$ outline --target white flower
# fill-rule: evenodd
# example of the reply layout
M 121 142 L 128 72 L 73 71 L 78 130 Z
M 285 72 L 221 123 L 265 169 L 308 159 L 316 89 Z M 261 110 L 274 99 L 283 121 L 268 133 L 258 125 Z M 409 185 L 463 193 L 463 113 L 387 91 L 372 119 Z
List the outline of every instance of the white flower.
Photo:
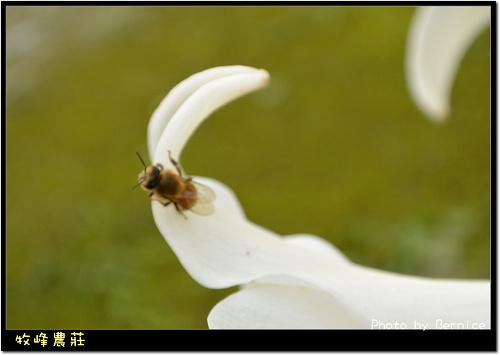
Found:
M 284 238 L 248 220 L 233 192 L 220 182 L 209 178 L 193 177 L 194 181 L 207 185 L 216 193 L 215 212 L 209 216 L 200 216 L 185 210 L 186 219 L 171 205 L 166 207 L 156 201 L 152 202 L 153 216 L 158 228 L 188 273 L 201 285 L 211 288 L 224 288 L 242 284 L 242 289 L 216 305 L 208 317 L 209 328 L 370 328 L 378 325 L 435 328 L 442 324 L 462 324 L 470 327 L 490 327 L 490 285 L 488 281 L 435 280 L 380 271 L 353 264 L 343 254 L 321 238 L 309 235 L 297 235 Z M 241 66 L 230 66 L 210 69 L 188 78 L 171 91 L 153 114 L 148 129 L 148 146 L 153 163 L 161 163 L 166 168 L 173 168 L 168 156 L 168 151 L 177 161 L 187 140 L 202 121 L 217 108 L 242 95 L 267 85 L 269 78 L 267 71 Z
M 489 317 L 490 311 L 489 301 L 490 285 L 485 281 L 469 281 L 441 280 L 401 275 L 360 266 L 352 263 L 334 247 L 318 237 L 302 235 L 285 238 L 285 242 L 300 248 L 304 254 L 309 253 L 308 257 L 315 260 L 315 266 L 311 259 L 308 264 L 303 264 L 307 270 L 299 270 L 302 265 L 290 266 L 290 272 L 265 276 L 244 285 L 240 291 L 228 297 L 215 306 L 208 318 L 210 328 L 317 328 L 356 329 L 362 328 L 383 329 L 438 329 L 444 326 L 486 328 L 490 327 Z
M 450 113 L 450 99 L 452 86 L 461 61 L 468 48 L 476 38 L 489 25 L 491 8 L 489 6 L 475 7 L 471 6 L 459 7 L 441 6 L 443 7 L 426 7 L 418 8 L 414 14 L 408 35 L 406 55 L 406 73 L 408 88 L 413 99 L 423 113 L 437 122 L 444 121 Z

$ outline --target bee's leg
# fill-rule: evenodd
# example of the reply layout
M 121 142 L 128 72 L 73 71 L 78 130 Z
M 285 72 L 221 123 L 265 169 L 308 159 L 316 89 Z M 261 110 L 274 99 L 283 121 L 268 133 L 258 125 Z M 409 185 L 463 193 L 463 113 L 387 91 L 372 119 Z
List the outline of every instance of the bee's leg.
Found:
M 170 201 L 162 202 L 162 201 L 155 198 L 153 198 L 154 192 L 152 192 L 148 194 L 148 198 L 149 197 L 151 201 L 156 201 L 163 205 L 165 207 L 169 205 L 172 201 Z
M 177 211 L 186 219 L 188 218 L 185 216 L 185 215 L 180 209 L 177 204 L 178 203 L 174 203 L 174 205 Z
M 151 198 L 151 201 L 156 201 L 163 205 L 164 207 L 168 206 L 171 202 L 172 201 L 162 202 L 162 201 L 157 199 Z
M 177 203 L 170 201 L 163 202 L 163 201 L 157 199 L 152 197 L 153 193 L 152 192 L 149 196 L 151 201 L 156 201 L 163 205 L 165 207 L 173 203 L 177 211 L 186 219 L 188 219 L 187 218 L 180 208 L 178 207 Z
M 180 176 L 182 176 L 182 174 L 180 166 L 171 156 L 170 150 L 168 151 L 169 155 L 169 159 L 176 169 Z

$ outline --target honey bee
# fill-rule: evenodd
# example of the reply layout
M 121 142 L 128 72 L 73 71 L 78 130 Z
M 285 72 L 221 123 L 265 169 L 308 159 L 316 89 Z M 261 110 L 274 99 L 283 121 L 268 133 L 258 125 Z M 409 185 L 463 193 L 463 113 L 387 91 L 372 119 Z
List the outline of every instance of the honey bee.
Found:
M 215 199 L 215 193 L 208 187 L 193 181 L 191 177 L 183 177 L 181 171 L 179 164 L 172 158 L 169 150 L 169 158 L 176 170 L 165 170 L 161 164 L 155 164 L 147 167 L 137 151 L 136 152 L 145 169 L 138 176 L 138 182 L 131 190 L 139 185 L 145 190 L 149 192 L 148 195 L 152 201 L 157 201 L 165 207 L 172 203 L 178 212 L 184 216 L 183 211 L 188 210 L 200 215 L 206 216 L 214 213 L 215 209 L 212 203 Z

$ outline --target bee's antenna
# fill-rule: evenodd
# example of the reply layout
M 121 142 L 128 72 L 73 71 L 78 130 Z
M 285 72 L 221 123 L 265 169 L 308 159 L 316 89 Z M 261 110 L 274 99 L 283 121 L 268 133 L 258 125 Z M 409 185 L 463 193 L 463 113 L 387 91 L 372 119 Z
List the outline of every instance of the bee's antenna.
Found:
M 146 172 L 146 166 L 143 160 L 137 151 L 136 152 L 136 153 L 144 167 L 144 172 Z M 129 190 L 133 190 L 136 187 L 143 183 L 144 182 L 144 179 L 140 181 Z
M 133 190 L 133 189 L 141 184 L 143 184 L 141 183 L 145 180 L 142 180 L 140 181 L 135 185 L 131 188 L 130 187 L 130 191 Z
M 146 166 L 143 160 L 137 151 L 136 152 L 136 153 L 143 165 L 146 171 Z

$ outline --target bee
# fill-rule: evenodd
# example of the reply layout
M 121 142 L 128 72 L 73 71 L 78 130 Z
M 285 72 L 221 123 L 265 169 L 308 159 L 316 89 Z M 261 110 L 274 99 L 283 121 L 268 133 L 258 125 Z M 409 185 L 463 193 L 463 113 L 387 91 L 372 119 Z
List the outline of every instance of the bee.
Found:
M 137 151 L 136 152 L 145 169 L 138 176 L 138 183 L 131 188 L 132 189 L 140 185 L 145 190 L 149 192 L 148 195 L 152 201 L 157 201 L 166 207 L 171 204 L 175 205 L 176 210 L 184 216 L 183 211 L 188 210 L 193 212 L 198 215 L 207 216 L 213 214 L 215 209 L 212 203 L 215 199 L 215 193 L 208 187 L 193 181 L 191 177 L 183 177 L 180 166 L 171 156 L 169 150 L 169 158 L 176 171 L 168 169 L 166 171 L 160 163 L 148 166 L 147 167 Z

